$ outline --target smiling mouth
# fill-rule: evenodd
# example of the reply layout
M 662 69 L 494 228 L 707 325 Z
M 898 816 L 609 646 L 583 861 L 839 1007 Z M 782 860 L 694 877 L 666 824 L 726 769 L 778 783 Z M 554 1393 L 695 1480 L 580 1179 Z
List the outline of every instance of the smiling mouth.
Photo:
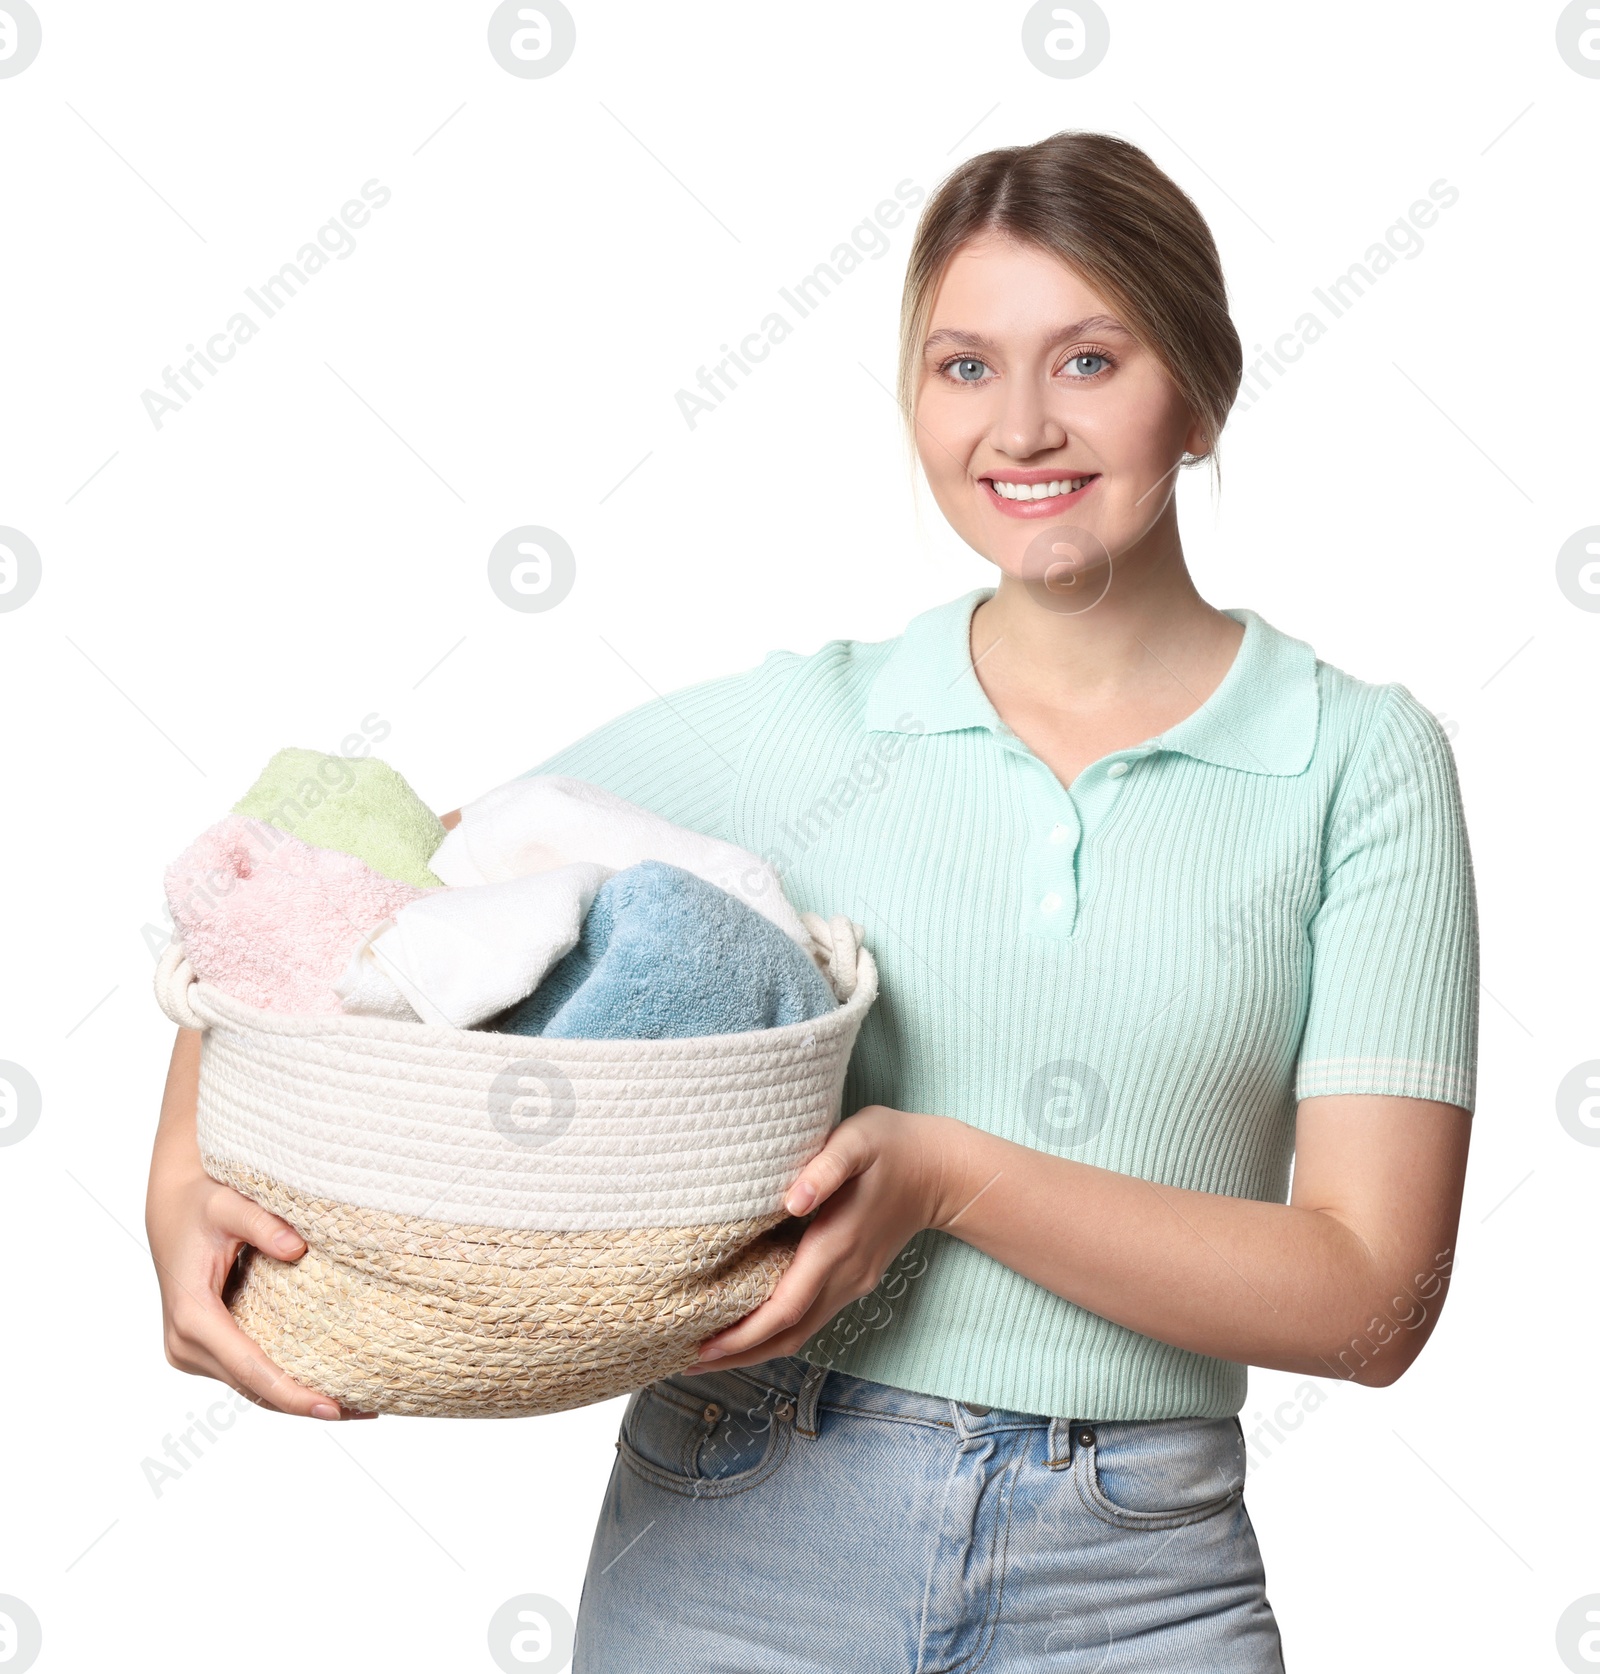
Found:
M 1057 479 L 1049 482 L 1033 484 L 1021 484 L 993 478 L 981 479 L 1001 498 L 1012 501 L 1034 501 L 1065 497 L 1082 489 L 1095 479 L 1096 473 L 1083 476 Z
M 989 477 L 978 479 L 991 495 L 1009 505 L 1042 505 L 1046 507 L 1064 504 L 1098 479 L 1098 472 L 1076 476 L 1067 476 L 1039 483 L 1022 483 Z

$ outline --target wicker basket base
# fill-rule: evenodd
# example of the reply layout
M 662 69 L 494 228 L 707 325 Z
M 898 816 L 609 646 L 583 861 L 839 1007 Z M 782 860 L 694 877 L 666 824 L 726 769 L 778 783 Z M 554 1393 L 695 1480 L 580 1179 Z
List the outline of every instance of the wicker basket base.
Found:
M 251 1170 L 206 1157 L 208 1172 L 295 1225 L 309 1247 L 299 1261 L 287 1263 L 247 1248 L 226 1300 L 240 1328 L 289 1376 L 355 1410 L 422 1416 L 525 1417 L 565 1410 L 622 1395 L 691 1364 L 699 1341 L 750 1312 L 770 1295 L 792 1258 L 801 1225 L 783 1214 L 706 1226 L 617 1231 L 515 1231 L 438 1222 L 307 1196 Z

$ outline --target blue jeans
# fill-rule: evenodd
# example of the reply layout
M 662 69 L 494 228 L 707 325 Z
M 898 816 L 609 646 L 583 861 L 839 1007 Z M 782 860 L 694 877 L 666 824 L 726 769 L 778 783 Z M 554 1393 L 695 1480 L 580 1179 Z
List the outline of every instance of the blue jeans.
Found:
M 582 1591 L 572 1674 L 951 1674 L 979 1669 L 1016 1674 L 1282 1674 L 1283 1660 L 1253 1527 L 1242 1500 L 1247 1460 L 1237 1418 L 1112 1421 L 1038 1416 L 916 1394 L 784 1356 L 744 1367 L 661 1379 L 629 1397 Z

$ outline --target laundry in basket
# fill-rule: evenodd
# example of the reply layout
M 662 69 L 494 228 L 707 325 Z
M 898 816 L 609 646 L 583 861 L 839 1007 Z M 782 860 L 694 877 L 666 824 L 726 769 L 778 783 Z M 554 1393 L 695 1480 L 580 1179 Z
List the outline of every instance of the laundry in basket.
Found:
M 692 1363 L 699 1341 L 746 1315 L 769 1296 L 792 1257 L 802 1226 L 781 1207 L 789 1186 L 838 1121 L 849 1054 L 877 991 L 877 969 L 852 920 L 806 913 L 798 921 L 838 1003 L 824 1015 L 778 1027 L 681 1039 L 589 1039 L 507 1034 L 390 1017 L 266 1010 L 197 978 L 180 943 L 168 948 L 156 972 L 156 997 L 174 1023 L 203 1031 L 196 1132 L 206 1171 L 296 1226 L 308 1248 L 295 1263 L 247 1247 L 224 1296 L 239 1326 L 290 1376 L 356 1410 L 436 1416 L 523 1416 L 569 1409 L 626 1393 Z
M 561 1411 L 629 1392 L 692 1363 L 699 1342 L 764 1302 L 791 1260 L 801 1226 L 781 1208 L 787 1189 L 836 1125 L 849 1053 L 877 990 L 877 968 L 850 920 L 809 916 L 841 1002 L 830 1016 L 767 1030 L 673 1041 L 527 1038 L 380 1018 L 266 1013 L 194 979 L 179 947 L 168 948 L 157 970 L 157 997 L 173 1022 L 204 1031 L 196 1125 L 205 1170 L 291 1223 L 309 1247 L 294 1263 L 248 1248 L 228 1305 L 240 1326 L 290 1376 L 356 1410 L 441 1416 L 518 1416 Z

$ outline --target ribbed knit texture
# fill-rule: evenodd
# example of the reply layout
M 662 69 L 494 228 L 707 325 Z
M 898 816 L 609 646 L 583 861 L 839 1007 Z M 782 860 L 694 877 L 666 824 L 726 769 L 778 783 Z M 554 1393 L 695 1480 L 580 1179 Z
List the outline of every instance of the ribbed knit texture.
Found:
M 1022 1144 L 1151 1181 L 1266 1202 L 1287 1202 L 1297 1098 L 1336 1093 L 1390 1094 L 1475 1106 L 1478 936 L 1472 868 L 1452 753 L 1440 724 L 1401 683 L 1371 684 L 1341 672 L 1249 610 L 1228 611 L 1247 630 L 1231 669 L 1205 705 L 1165 734 L 1092 763 L 1067 789 L 997 716 L 973 673 L 967 633 L 981 589 L 917 617 L 895 641 L 832 641 L 811 655 L 774 651 L 755 669 L 676 692 L 617 718 L 530 771 L 588 778 L 677 822 L 754 849 L 779 868 L 795 907 L 856 918 L 879 964 L 882 992 L 858 1039 L 845 1088 L 845 1112 L 870 1103 L 949 1115 Z M 875 1292 L 844 1310 L 801 1352 L 859 1377 L 997 1407 L 1087 1420 L 1233 1416 L 1246 1400 L 1246 1367 L 1161 1343 L 1087 1312 L 955 1238 L 930 1229 L 911 1242 Z

